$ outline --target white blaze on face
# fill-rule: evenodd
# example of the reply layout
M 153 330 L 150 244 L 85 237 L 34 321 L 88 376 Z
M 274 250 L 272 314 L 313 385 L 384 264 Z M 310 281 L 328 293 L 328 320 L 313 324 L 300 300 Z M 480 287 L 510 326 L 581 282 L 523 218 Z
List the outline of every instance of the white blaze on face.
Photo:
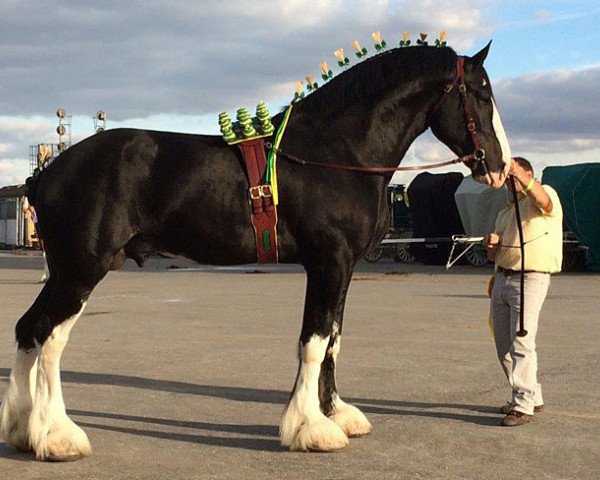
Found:
M 492 100 L 493 111 L 492 116 L 492 122 L 493 128 L 502 151 L 502 160 L 504 161 L 505 165 L 504 171 L 500 173 L 492 173 L 492 187 L 496 188 L 501 186 L 509 170 L 511 161 L 511 151 L 499 113 L 493 99 Z M 500 184 L 496 187 L 497 181 Z

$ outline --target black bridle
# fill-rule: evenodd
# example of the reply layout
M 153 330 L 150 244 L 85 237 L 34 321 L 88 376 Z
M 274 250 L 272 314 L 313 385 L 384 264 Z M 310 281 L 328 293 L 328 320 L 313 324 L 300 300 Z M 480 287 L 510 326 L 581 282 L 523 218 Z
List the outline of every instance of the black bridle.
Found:
M 486 158 L 486 152 L 481 146 L 478 138 L 476 124 L 469 108 L 469 104 L 467 94 L 467 88 L 465 80 L 465 73 L 464 66 L 465 56 L 457 56 L 456 63 L 456 74 L 452 82 L 448 83 L 444 88 L 443 92 L 430 108 L 427 115 L 427 124 L 429 125 L 431 118 L 442 102 L 451 91 L 458 85 L 459 98 L 466 122 L 466 126 L 471 138 L 473 146 L 473 153 L 468 155 L 469 159 L 464 162 L 473 161 L 481 164 L 486 175 L 489 176 L 489 170 Z

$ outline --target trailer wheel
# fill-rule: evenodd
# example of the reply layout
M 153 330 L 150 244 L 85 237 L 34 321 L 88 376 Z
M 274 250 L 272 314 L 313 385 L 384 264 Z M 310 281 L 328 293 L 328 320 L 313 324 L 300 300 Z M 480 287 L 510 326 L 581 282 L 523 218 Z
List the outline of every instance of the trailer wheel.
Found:
M 575 265 L 577 264 L 578 256 L 577 251 L 567 250 L 563 252 L 562 271 L 566 271 L 574 269 Z
M 472 265 L 477 267 L 481 267 L 485 266 L 488 262 L 486 249 L 481 245 L 475 244 L 467 251 L 465 255 L 468 262 Z
M 379 247 L 376 247 L 364 257 L 364 260 L 370 263 L 377 263 L 381 258 L 383 254 L 383 247 L 381 246 L 377 246 Z
M 416 259 L 415 255 L 411 251 L 409 243 L 397 243 L 396 246 L 395 260 L 407 264 L 414 263 Z M 405 231 L 400 234 L 398 238 L 412 238 L 413 234 L 412 231 Z

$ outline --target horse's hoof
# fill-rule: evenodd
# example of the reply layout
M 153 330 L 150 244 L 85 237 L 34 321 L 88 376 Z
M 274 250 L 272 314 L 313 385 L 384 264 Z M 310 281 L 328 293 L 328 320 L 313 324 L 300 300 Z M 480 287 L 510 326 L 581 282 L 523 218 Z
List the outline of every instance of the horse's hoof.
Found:
M 52 446 L 48 445 L 48 452 L 44 455 L 39 455 L 37 457 L 47 461 L 56 462 L 66 462 L 75 461 L 91 455 L 92 451 L 87 437 L 83 438 L 79 437 L 75 443 L 69 440 L 65 440 L 56 443 Z
M 297 451 L 329 452 L 342 449 L 348 446 L 349 442 L 348 438 L 342 429 L 336 424 L 323 415 L 323 418 L 309 423 L 300 427 L 290 445 L 290 450 Z
M 61 455 L 63 456 L 55 455 L 49 455 L 43 460 L 50 462 L 70 462 L 79 460 L 83 459 L 86 455 L 80 454 L 72 454 L 68 455 Z
M 60 462 L 75 461 L 92 454 L 91 445 L 84 431 L 65 415 L 65 416 L 55 421 L 52 429 L 45 439 L 41 436 L 32 435 L 31 439 L 37 439 L 37 443 L 32 440 L 32 446 L 36 454 L 37 459 L 55 462 Z
M 328 417 L 333 421 L 342 429 L 349 438 L 354 438 L 363 437 L 372 432 L 372 425 L 363 413 L 359 409 L 352 405 L 342 402 L 342 405 L 336 406 L 336 410 L 334 414 Z

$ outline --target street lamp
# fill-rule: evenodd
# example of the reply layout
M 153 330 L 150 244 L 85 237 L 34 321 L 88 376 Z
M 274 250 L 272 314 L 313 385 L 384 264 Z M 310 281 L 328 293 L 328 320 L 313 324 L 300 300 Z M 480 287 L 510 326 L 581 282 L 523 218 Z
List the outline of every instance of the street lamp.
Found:
M 59 136 L 58 150 L 60 154 L 65 151 L 71 144 L 71 116 L 67 115 L 65 109 L 59 108 L 56 113 L 59 120 L 59 124 L 56 131 Z M 66 136 L 66 139 L 62 138 Z
M 104 131 L 106 128 L 106 124 L 107 116 L 105 111 L 99 110 L 93 118 L 94 122 L 94 129 L 96 133 L 100 133 Z

